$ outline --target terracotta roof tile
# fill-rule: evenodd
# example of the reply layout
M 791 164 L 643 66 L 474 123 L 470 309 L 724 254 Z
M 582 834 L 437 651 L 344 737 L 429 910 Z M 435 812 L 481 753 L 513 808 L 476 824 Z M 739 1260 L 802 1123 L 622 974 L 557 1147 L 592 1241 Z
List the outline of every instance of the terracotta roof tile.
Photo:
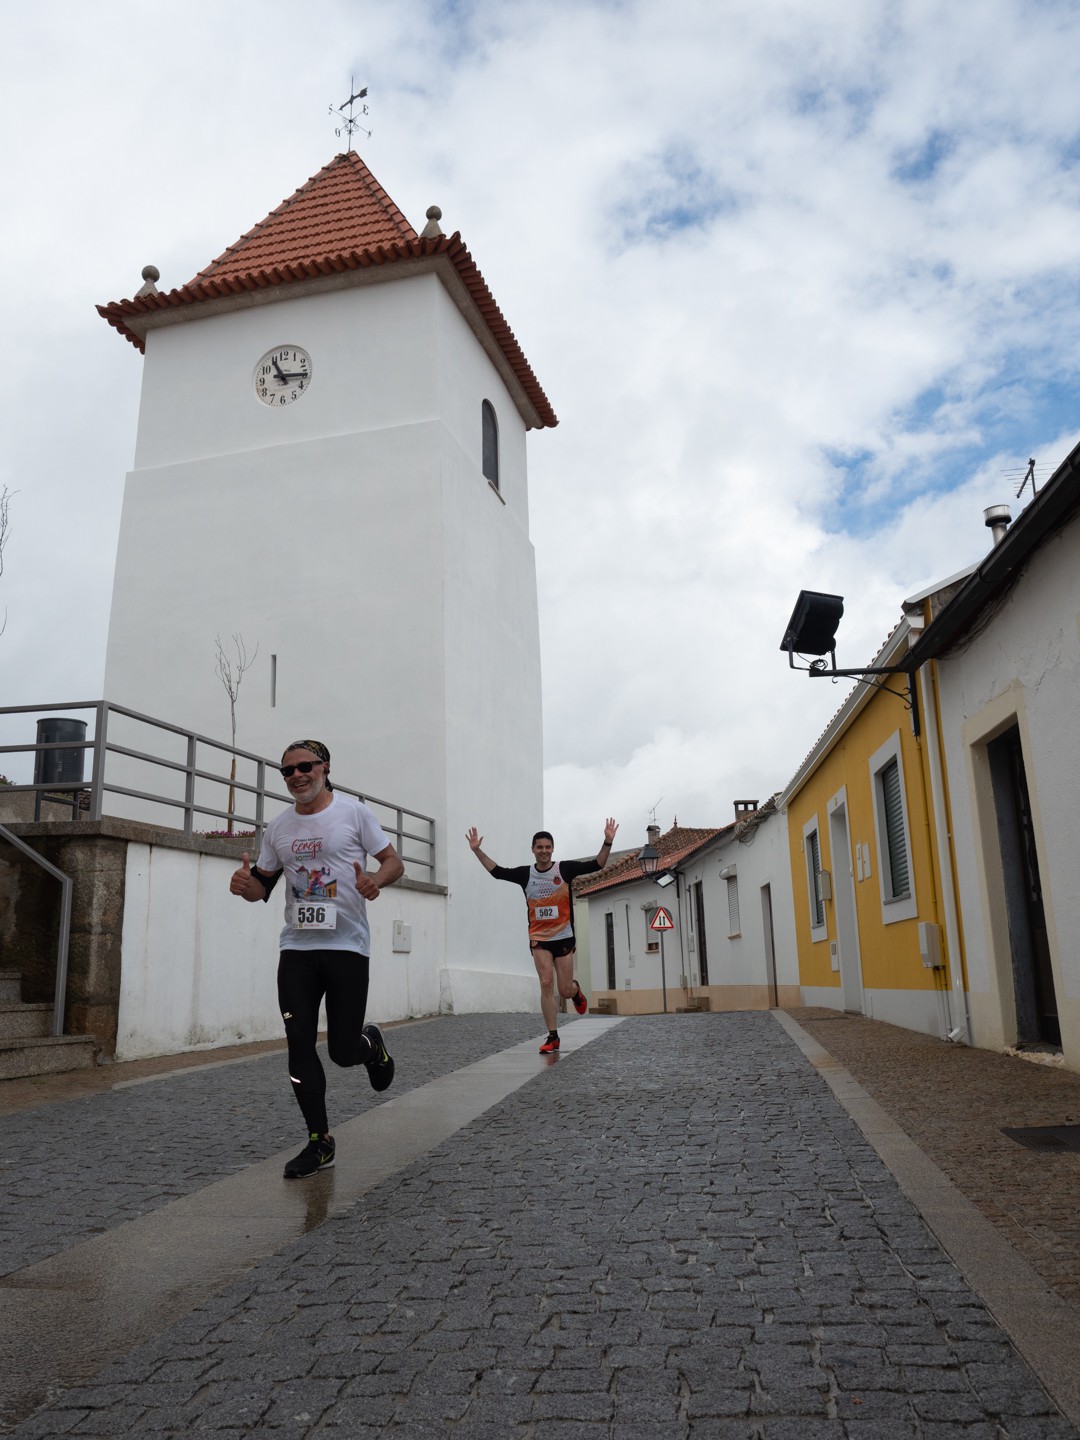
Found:
M 734 823 L 718 828 L 695 828 L 676 825 L 660 837 L 655 846 L 660 858 L 658 870 L 673 868 L 709 843 L 733 830 Z M 574 884 L 574 894 L 585 896 L 641 879 L 640 851 L 636 851 L 616 864 L 607 866 L 599 875 L 583 877 Z
M 338 274 L 408 261 L 437 266 L 444 260 L 453 268 L 474 310 L 498 347 L 533 412 L 525 421 L 535 429 L 557 425 L 557 416 L 459 233 L 424 238 L 419 236 L 354 151 L 337 157 L 185 285 L 167 292 L 157 291 L 95 307 L 102 316 L 141 352 L 145 347 L 145 318 L 158 312 Z
M 355 151 L 339 155 L 193 278 L 191 286 L 208 279 L 230 278 L 263 271 L 271 272 L 340 255 L 415 241 L 420 237 Z

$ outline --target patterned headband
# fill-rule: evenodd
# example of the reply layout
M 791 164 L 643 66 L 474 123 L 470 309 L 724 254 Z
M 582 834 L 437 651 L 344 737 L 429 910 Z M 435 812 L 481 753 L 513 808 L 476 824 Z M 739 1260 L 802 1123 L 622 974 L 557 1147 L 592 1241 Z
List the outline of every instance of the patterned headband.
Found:
M 300 739 L 287 746 L 284 753 L 297 749 L 306 749 L 320 760 L 328 764 L 330 763 L 330 752 L 323 742 L 311 739 Z

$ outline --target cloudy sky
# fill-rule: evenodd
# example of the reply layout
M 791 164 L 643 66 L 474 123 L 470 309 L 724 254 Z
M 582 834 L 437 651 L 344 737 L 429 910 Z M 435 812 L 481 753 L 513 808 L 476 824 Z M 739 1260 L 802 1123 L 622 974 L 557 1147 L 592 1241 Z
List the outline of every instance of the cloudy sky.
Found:
M 366 83 L 372 133 L 356 147 L 416 227 L 438 202 L 446 232 L 460 230 L 560 416 L 560 427 L 530 437 L 530 479 L 543 634 L 547 821 L 569 850 L 587 849 L 607 813 L 624 821 L 620 842 L 637 843 L 654 805 L 661 825 L 726 823 L 734 798 L 764 798 L 790 778 L 846 691 L 790 672 L 778 644 L 800 587 L 844 594 L 839 664 L 866 663 L 899 616 L 901 599 L 973 562 L 988 546 L 982 508 L 1014 497 L 1030 456 L 1044 480 L 1080 437 L 1080 5 L 1064 0 L 446 0 L 263 0 L 258 7 L 180 0 L 0 0 L 5 39 L 0 65 L 4 366 L 0 484 L 15 492 L 0 592 L 0 705 L 99 698 L 123 476 L 132 463 L 142 360 L 95 313 L 94 304 L 134 294 L 144 264 L 158 265 L 163 289 L 183 282 L 343 148 L 327 110 Z

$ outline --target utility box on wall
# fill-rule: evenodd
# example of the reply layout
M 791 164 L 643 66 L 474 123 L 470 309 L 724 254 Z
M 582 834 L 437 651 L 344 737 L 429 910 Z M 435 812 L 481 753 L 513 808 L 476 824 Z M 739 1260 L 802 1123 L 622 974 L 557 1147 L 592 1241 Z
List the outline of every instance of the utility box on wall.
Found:
M 918 922 L 918 934 L 919 950 L 923 967 L 929 969 L 940 969 L 945 967 L 941 952 L 940 927 L 936 924 L 928 922 Z

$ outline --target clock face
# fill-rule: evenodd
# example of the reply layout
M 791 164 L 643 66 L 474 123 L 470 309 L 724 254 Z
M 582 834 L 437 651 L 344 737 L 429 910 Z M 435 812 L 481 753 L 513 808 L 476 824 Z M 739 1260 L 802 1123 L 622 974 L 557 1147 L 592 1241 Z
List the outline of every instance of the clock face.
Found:
M 307 351 L 299 346 L 281 345 L 267 352 L 258 361 L 254 374 L 254 385 L 257 398 L 268 406 L 277 407 L 288 405 L 300 398 L 310 385 L 312 369 L 311 359 Z

